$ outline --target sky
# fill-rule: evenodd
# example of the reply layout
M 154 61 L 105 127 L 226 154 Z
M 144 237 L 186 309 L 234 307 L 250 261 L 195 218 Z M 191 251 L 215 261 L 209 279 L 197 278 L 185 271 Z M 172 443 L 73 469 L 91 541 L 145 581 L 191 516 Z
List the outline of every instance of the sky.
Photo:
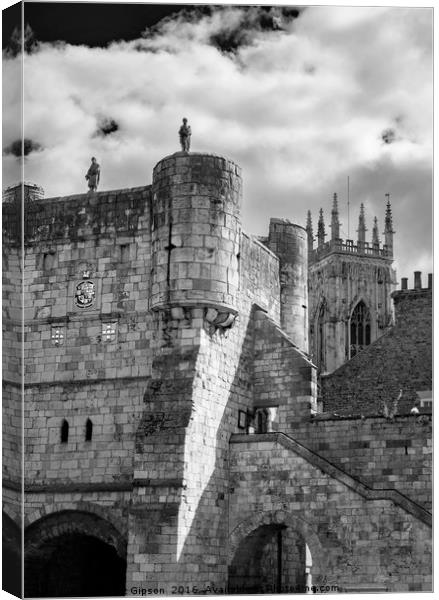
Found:
M 192 128 L 192 151 L 221 154 L 242 166 L 244 190 L 242 216 L 243 230 L 254 235 L 266 235 L 270 217 L 284 218 L 305 226 L 307 209 L 311 210 L 316 234 L 319 208 L 323 208 L 328 236 L 333 193 L 338 195 L 343 238 L 356 238 L 360 203 L 364 203 L 369 242 L 372 235 L 373 217 L 377 215 L 381 234 L 384 230 L 385 194 L 390 193 L 395 231 L 395 265 L 398 277 L 408 277 L 412 288 L 414 270 L 423 270 L 424 284 L 432 266 L 432 165 L 433 143 L 432 11 L 428 8 L 306 6 L 297 8 L 243 6 L 99 5 L 89 3 L 66 6 L 61 3 L 25 3 L 25 21 L 28 25 L 24 63 L 24 178 L 44 187 L 46 197 L 87 192 L 85 176 L 92 156 L 96 156 L 101 166 L 100 190 L 150 185 L 154 165 L 163 157 L 180 150 L 177 133 L 182 117 L 187 117 Z M 14 52 L 13 23 L 3 19 L 3 188 L 17 182 L 20 129 L 16 116 L 20 89 L 17 75 L 20 57 Z M 349 176 L 350 219 L 347 212 L 347 181 Z

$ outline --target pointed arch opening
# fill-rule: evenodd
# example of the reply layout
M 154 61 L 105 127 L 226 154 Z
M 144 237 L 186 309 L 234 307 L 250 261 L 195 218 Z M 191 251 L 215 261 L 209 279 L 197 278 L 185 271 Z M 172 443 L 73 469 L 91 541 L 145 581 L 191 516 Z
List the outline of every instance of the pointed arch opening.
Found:
M 260 525 L 241 540 L 229 565 L 228 580 L 230 593 L 239 594 L 272 593 L 305 593 L 311 591 L 312 581 L 312 558 L 310 549 L 302 535 L 293 528 L 281 523 L 270 523 Z
M 325 301 L 323 300 L 320 305 L 320 307 L 317 315 L 316 326 L 315 331 L 316 329 L 316 353 L 315 358 L 317 366 L 320 371 L 324 371 L 326 363 L 325 356 L 325 322 L 326 312 Z
M 350 339 L 349 350 L 349 358 L 353 357 L 371 343 L 371 319 L 370 312 L 364 301 L 359 301 L 352 312 L 349 322 L 349 327 L 348 327 Z
M 281 590 L 288 593 L 310 591 L 312 586 L 319 584 L 325 576 L 328 557 L 327 549 L 322 545 L 317 533 L 306 520 L 299 516 L 280 510 L 257 511 L 233 528 L 230 535 L 228 552 L 229 580 L 229 589 L 235 588 L 236 593 L 262 593 L 275 593 Z

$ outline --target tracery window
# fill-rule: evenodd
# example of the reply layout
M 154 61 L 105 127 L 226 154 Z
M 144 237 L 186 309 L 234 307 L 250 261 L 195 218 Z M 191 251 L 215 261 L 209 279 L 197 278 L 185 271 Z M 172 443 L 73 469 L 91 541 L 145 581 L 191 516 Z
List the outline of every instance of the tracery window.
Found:
M 350 323 L 350 359 L 363 349 L 366 346 L 371 344 L 371 322 L 370 313 L 364 302 L 360 301 L 356 306 L 351 316 Z

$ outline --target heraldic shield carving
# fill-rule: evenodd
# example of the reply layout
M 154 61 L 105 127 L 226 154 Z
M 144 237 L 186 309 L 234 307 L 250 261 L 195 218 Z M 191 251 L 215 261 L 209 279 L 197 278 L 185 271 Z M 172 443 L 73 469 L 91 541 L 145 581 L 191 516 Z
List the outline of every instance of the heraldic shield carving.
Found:
M 76 286 L 75 299 L 75 303 L 77 307 L 82 309 L 91 307 L 94 303 L 95 299 L 95 285 L 92 281 L 88 280 L 87 281 L 83 281 Z

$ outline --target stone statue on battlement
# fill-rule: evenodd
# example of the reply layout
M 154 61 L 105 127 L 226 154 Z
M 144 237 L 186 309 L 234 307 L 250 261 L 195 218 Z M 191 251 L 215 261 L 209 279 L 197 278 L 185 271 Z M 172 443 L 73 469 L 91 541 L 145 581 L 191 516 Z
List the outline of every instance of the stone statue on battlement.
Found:
M 88 182 L 89 191 L 91 192 L 96 191 L 99 183 L 100 175 L 100 167 L 95 157 L 91 157 L 91 164 L 85 177 Z
M 191 136 L 191 127 L 187 123 L 187 119 L 183 117 L 183 123 L 179 130 L 179 135 L 181 147 L 183 152 L 189 152 L 190 148 Z

